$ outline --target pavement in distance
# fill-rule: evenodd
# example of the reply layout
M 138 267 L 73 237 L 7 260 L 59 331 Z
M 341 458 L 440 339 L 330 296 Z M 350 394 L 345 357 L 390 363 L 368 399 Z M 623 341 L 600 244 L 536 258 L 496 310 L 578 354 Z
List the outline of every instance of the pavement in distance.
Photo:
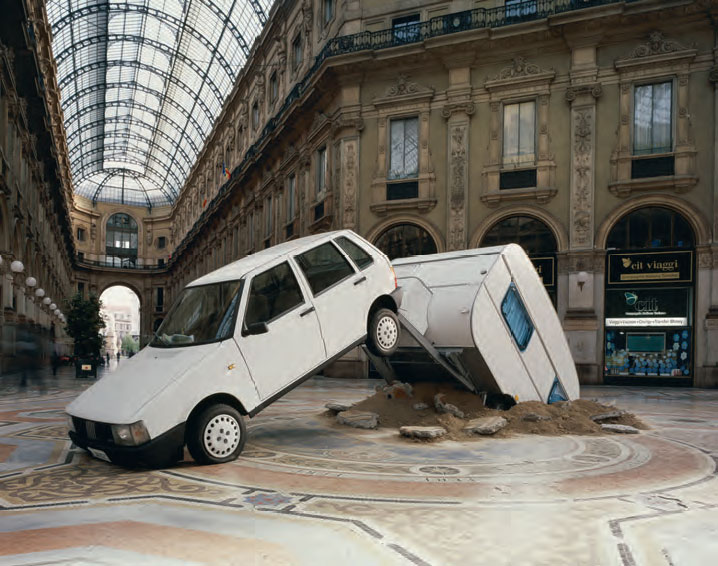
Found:
M 49 371 L 22 387 L 18 376 L 0 376 L 0 565 L 167 565 L 224 564 L 311 565 L 338 563 L 349 565 L 467 565 L 674 566 L 715 564 L 718 551 L 718 390 L 623 387 L 583 387 L 582 397 L 613 403 L 640 416 L 651 428 L 638 435 L 484 438 L 475 441 L 426 443 L 406 441 L 394 429 L 360 430 L 340 426 L 322 414 L 326 401 L 356 402 L 371 394 L 379 381 L 313 378 L 248 422 L 249 439 L 238 461 L 218 466 L 198 466 L 189 458 L 170 469 L 154 470 L 125 469 L 93 458 L 68 440 L 63 408 L 94 380 L 75 379 L 73 369 L 62 367 L 55 378 Z M 118 367 L 114 360 L 100 374 Z

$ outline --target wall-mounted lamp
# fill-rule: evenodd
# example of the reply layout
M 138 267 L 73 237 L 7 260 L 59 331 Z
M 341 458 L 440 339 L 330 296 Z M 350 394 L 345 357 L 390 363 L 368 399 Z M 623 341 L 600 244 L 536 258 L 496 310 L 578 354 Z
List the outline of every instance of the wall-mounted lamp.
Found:
M 582 292 L 584 284 L 588 281 L 589 277 L 588 273 L 584 271 L 582 271 L 577 274 L 577 283 L 579 287 L 579 288 Z

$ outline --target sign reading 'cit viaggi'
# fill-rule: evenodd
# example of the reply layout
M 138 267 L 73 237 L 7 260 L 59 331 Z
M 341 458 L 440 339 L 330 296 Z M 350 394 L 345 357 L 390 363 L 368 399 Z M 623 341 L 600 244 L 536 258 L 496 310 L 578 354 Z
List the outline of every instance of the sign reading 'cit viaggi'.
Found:
M 614 252 L 608 253 L 608 266 L 607 281 L 608 285 L 634 285 L 649 284 L 653 285 L 662 283 L 671 284 L 693 282 L 693 252 L 688 250 L 679 250 L 675 251 L 635 252 L 628 253 Z

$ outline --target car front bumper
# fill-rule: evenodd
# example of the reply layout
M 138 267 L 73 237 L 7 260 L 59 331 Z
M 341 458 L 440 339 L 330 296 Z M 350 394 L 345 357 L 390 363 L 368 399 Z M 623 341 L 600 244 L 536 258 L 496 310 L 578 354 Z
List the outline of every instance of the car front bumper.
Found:
M 167 466 L 181 459 L 185 438 L 185 423 L 181 423 L 168 431 L 144 444 L 137 446 L 121 446 L 80 436 L 76 431 L 70 431 L 69 435 L 74 444 L 88 451 L 95 457 L 120 465 L 129 467 L 140 466 L 155 468 Z

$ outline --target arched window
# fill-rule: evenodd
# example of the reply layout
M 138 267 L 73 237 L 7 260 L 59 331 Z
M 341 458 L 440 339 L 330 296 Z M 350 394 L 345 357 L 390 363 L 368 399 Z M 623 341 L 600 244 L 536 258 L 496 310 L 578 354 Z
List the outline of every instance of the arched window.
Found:
M 516 243 L 522 246 L 528 255 L 549 254 L 557 252 L 557 243 L 552 230 L 541 221 L 529 216 L 511 216 L 496 223 L 484 236 L 479 247 L 486 247 Z
M 387 255 L 391 259 L 402 258 L 417 255 L 433 254 L 437 252 L 437 246 L 432 236 L 424 229 L 417 225 L 407 223 L 393 226 L 381 233 L 375 240 L 375 245 Z
M 695 242 L 693 231 L 688 221 L 678 213 L 670 209 L 662 207 L 645 207 L 624 215 L 612 228 L 607 239 L 606 249 L 615 249 L 692 248 Z
M 129 214 L 118 213 L 111 216 L 107 222 L 106 227 L 106 248 L 107 262 L 111 265 L 119 267 L 135 267 L 137 262 L 138 242 L 138 227 L 136 221 Z

